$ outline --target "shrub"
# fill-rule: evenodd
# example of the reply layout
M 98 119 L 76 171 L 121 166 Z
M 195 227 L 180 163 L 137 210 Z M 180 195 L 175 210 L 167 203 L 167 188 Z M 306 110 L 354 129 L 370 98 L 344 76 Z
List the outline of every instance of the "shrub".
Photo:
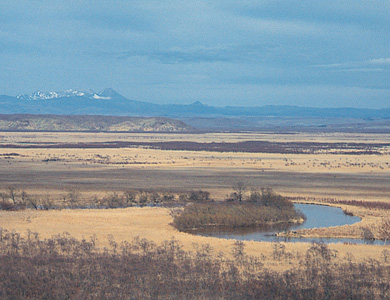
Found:
M 293 205 L 289 205 L 281 207 L 268 206 L 255 204 L 248 202 L 215 202 L 211 203 L 198 203 L 185 207 L 180 214 L 176 214 L 174 217 L 173 224 L 177 229 L 182 231 L 187 230 L 210 227 L 242 227 L 266 225 L 275 223 L 296 221 L 302 219 L 302 214 L 296 211 Z

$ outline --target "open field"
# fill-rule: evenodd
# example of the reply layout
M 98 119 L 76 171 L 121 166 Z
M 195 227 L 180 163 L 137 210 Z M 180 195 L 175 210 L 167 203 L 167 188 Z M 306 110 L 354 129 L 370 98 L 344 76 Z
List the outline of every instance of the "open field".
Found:
M 239 181 L 245 182 L 248 187 L 270 187 L 285 195 L 309 195 L 319 197 L 332 197 L 365 200 L 387 200 L 390 193 L 388 182 L 390 168 L 389 155 L 390 135 L 380 134 L 285 134 L 216 134 L 139 134 L 105 133 L 0 133 L 0 188 L 11 186 L 36 194 L 48 193 L 53 194 L 66 192 L 71 189 L 91 193 L 99 193 L 107 191 L 123 191 L 129 189 L 148 189 L 177 191 L 196 189 L 203 189 L 211 191 L 213 197 L 220 197 L 230 192 L 231 185 Z M 292 153 L 192 151 L 152 149 L 148 146 L 138 146 L 124 147 L 121 143 L 148 143 L 163 142 L 182 142 L 213 143 L 263 142 L 269 141 L 281 144 L 292 143 L 308 143 L 307 147 L 313 148 L 313 142 L 317 150 L 313 153 Z M 356 143 L 364 144 L 371 154 L 359 154 L 355 147 Z M 350 154 L 336 154 L 337 150 L 329 148 L 335 143 L 342 144 L 342 151 Z
M 107 191 L 120 193 L 132 189 L 142 189 L 173 193 L 200 189 L 210 191 L 213 198 L 220 199 L 232 192 L 232 185 L 242 181 L 250 188 L 272 187 L 277 193 L 288 196 L 388 202 L 390 193 L 389 177 L 390 134 L 310 134 L 306 133 L 292 134 L 258 134 L 254 133 L 240 134 L 213 133 L 205 134 L 156 134 L 92 133 L 0 133 L 0 191 L 6 192 L 9 187 L 15 188 L 17 194 L 26 191 L 30 197 L 49 198 L 53 201 L 60 201 L 69 191 L 76 191 L 81 199 L 104 195 Z M 112 235 L 118 240 L 127 240 L 139 235 L 159 243 L 174 236 L 182 242 L 187 249 L 191 249 L 193 243 L 209 243 L 218 251 L 231 252 L 232 241 L 194 236 L 179 232 L 169 225 L 171 218 L 166 208 L 129 208 L 110 210 L 73 210 L 0 212 L 1 227 L 23 233 L 30 229 L 46 237 L 66 231 L 77 238 L 88 237 L 96 233 L 103 248 L 107 243 L 107 236 Z M 196 142 L 201 147 L 203 143 L 228 143 L 232 144 L 246 141 L 278 143 L 280 150 L 288 143 L 295 147 L 300 143 L 300 153 L 255 152 L 238 152 L 191 150 L 164 150 L 150 145 L 156 142 Z M 379 259 L 384 248 L 376 246 L 354 245 L 332 245 L 332 249 L 339 251 L 341 258 L 351 253 L 359 260 L 370 257 Z M 272 253 L 272 246 L 268 243 L 246 242 L 248 254 Z M 387 214 L 382 212 L 370 219 L 367 212 L 356 208 L 355 213 L 367 217 L 362 225 L 372 225 Z M 308 244 L 287 244 L 287 251 L 303 253 L 308 248 Z M 278 263 L 270 261 L 270 266 L 277 267 Z M 345 228 L 338 232 L 348 232 Z M 305 144 L 309 150 L 305 153 Z

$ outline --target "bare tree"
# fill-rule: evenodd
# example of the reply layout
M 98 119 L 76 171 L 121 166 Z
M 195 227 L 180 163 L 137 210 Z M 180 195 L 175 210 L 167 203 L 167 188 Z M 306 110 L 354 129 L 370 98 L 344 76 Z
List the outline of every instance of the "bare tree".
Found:
M 14 205 L 16 204 L 16 189 L 14 187 L 10 186 L 11 187 L 8 187 L 10 199 L 12 200 Z
M 383 239 L 385 244 L 386 244 L 388 239 L 390 239 L 390 218 L 386 218 L 388 219 L 383 219 L 381 224 L 379 228 L 379 235 L 381 239 Z
M 25 208 L 27 205 L 28 197 L 27 193 L 23 190 L 20 195 L 20 204 L 21 208 Z
M 237 200 L 240 202 L 244 199 L 243 198 L 246 188 L 246 185 L 242 182 L 237 182 L 237 183 L 232 186 L 232 187 L 235 192 L 235 194 L 234 194 Z
M 38 202 L 34 199 L 30 198 L 32 197 L 27 197 L 28 200 L 35 209 L 38 210 Z
M 260 203 L 262 199 L 261 194 L 255 189 L 251 189 L 250 195 L 249 197 L 249 201 L 253 203 Z
M 361 237 L 365 240 L 374 240 L 375 238 L 375 237 L 372 231 L 369 227 L 365 226 L 367 227 L 363 227 L 359 228 L 361 229 Z
M 202 202 L 209 201 L 210 199 L 210 193 L 207 191 L 197 190 L 199 191 L 191 191 L 188 195 L 188 200 L 196 202 Z
M 126 200 L 126 206 L 131 206 L 135 204 L 136 202 L 136 193 L 134 191 L 130 190 L 124 192 L 125 202 Z
M 72 208 L 76 208 L 78 205 L 79 200 L 80 196 L 79 192 L 76 191 L 72 189 L 73 190 L 70 190 L 64 198 L 64 201 L 67 198 L 69 202 L 69 206 Z

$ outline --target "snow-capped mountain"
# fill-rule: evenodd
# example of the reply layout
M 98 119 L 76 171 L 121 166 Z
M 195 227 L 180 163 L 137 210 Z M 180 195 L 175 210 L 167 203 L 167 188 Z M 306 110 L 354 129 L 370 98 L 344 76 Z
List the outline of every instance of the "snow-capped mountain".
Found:
M 236 124 L 244 124 L 237 121 L 237 117 L 246 122 L 252 116 L 255 127 L 257 120 L 266 117 L 265 124 L 275 118 L 296 119 L 299 124 L 300 118 L 304 118 L 307 122 L 318 119 L 319 125 L 328 124 L 322 118 L 370 119 L 374 120 L 379 118 L 390 119 L 390 108 L 384 109 L 331 108 L 322 108 L 272 105 L 256 107 L 237 107 L 233 106 L 217 107 L 206 105 L 198 101 L 188 104 L 159 104 L 128 99 L 110 88 L 97 93 L 90 90 L 83 90 L 71 89 L 61 92 L 44 92 L 40 91 L 30 94 L 21 95 L 16 97 L 4 95 L 0 95 L 0 114 L 41 114 L 64 115 L 96 115 L 129 116 L 161 116 L 179 118 L 198 118 L 200 125 L 196 127 L 206 126 L 206 118 L 233 118 L 225 122 Z
M 77 115 L 115 115 L 124 116 L 128 115 L 135 116 L 164 116 L 165 114 L 160 105 L 141 101 L 131 100 L 121 95 L 111 88 L 107 88 L 97 93 L 91 90 L 70 89 L 62 92 L 54 91 L 39 91 L 29 94 L 25 94 L 14 97 L 4 95 L 0 95 L 0 114 L 28 113 L 37 114 Z
M 101 93 L 96 93 L 90 90 L 85 91 L 81 90 L 76 90 L 70 89 L 62 92 L 56 92 L 48 91 L 50 92 L 41 91 L 37 91 L 31 94 L 26 94 L 17 96 L 18 99 L 23 100 L 46 100 L 63 98 L 80 97 L 85 97 L 91 99 L 101 99 L 108 100 L 113 98 L 106 94 L 112 94 L 113 89 L 106 89 L 100 92 Z

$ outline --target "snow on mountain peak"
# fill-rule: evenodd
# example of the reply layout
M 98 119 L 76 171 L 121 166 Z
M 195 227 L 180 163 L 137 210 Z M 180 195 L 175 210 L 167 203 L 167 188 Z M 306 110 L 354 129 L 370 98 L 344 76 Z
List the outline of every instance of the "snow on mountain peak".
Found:
M 58 98 L 58 93 L 56 92 L 47 92 L 37 91 L 33 93 L 28 95 L 21 95 L 16 98 L 30 100 L 49 99 Z
M 90 99 L 94 99 L 109 100 L 118 96 L 123 97 L 112 89 L 108 88 L 110 89 L 106 89 L 99 93 L 96 93 L 90 90 L 85 91 L 83 90 L 77 90 L 69 89 L 65 91 L 61 92 L 51 92 L 37 91 L 31 94 L 26 94 L 17 96 L 18 99 L 25 100 L 46 100 L 63 98 L 78 97 L 86 97 Z
M 111 88 L 107 88 L 97 94 L 98 96 L 111 99 L 112 98 L 120 98 L 124 97 L 122 96 L 113 89 Z

